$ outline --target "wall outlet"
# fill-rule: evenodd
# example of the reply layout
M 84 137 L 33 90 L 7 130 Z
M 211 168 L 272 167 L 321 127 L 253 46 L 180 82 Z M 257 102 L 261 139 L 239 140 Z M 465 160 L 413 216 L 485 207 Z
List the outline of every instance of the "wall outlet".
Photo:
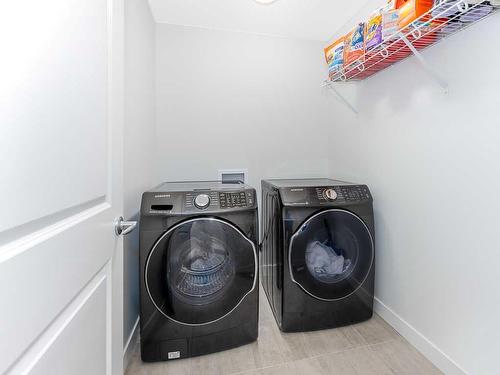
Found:
M 235 183 L 233 182 L 247 183 L 248 179 L 248 170 L 246 169 L 221 169 L 219 170 L 218 171 L 218 181 L 222 181 L 224 183 Z

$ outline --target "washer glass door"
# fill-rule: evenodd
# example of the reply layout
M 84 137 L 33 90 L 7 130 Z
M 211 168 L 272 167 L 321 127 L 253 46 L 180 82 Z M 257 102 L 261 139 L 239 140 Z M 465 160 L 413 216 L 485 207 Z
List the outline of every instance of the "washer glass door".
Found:
M 243 233 L 230 223 L 216 218 L 197 218 L 182 222 L 169 229 L 157 242 L 151 251 L 146 264 L 145 274 L 147 290 L 157 309 L 169 318 L 180 323 L 195 325 L 206 324 L 218 320 L 231 312 L 256 286 L 257 256 L 255 246 Z
M 339 209 L 329 209 L 321 212 L 309 218 L 295 233 L 291 239 L 289 249 L 289 266 L 292 279 L 297 284 L 307 293 L 316 298 L 324 300 L 337 300 L 345 297 L 353 293 L 361 286 L 368 275 L 373 264 L 374 254 L 374 246 L 372 237 L 366 225 L 359 217 L 348 211 Z

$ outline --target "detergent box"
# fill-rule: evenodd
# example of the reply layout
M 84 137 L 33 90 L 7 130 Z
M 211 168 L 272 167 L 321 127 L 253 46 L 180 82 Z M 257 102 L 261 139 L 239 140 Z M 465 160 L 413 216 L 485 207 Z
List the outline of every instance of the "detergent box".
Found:
M 365 39 L 365 45 L 366 51 L 370 51 L 374 49 L 380 45 L 383 41 L 382 32 L 382 12 L 379 10 L 370 16 L 366 24 Z
M 391 9 L 389 10 L 384 10 L 382 13 L 382 39 L 385 41 L 392 39 L 399 31 L 399 11 L 396 9 Z
M 343 68 L 344 64 L 344 41 L 345 37 L 341 37 L 324 49 L 326 63 L 328 64 L 329 74 L 331 80 L 335 75 L 337 73 Z
M 351 32 L 347 34 L 345 39 L 344 56 L 344 64 L 346 67 L 352 64 L 356 65 L 363 60 L 364 56 L 365 42 L 365 23 L 359 23 Z

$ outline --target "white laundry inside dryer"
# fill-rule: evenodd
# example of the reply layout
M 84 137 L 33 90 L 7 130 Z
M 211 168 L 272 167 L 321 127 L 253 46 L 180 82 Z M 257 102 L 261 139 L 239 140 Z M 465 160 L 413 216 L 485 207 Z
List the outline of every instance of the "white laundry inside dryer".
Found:
M 318 241 L 314 241 L 309 244 L 306 250 L 306 263 L 310 273 L 317 277 L 328 277 L 340 275 L 348 269 L 351 263 L 350 259 L 345 259 L 343 255 L 340 255 L 331 247 Z

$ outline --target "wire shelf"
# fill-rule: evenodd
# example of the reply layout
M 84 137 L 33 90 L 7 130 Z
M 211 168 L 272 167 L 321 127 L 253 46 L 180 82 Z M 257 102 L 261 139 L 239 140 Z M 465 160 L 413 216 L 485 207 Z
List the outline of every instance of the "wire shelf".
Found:
M 492 6 L 489 2 L 479 2 L 472 4 L 464 0 L 440 0 L 433 8 L 411 23 L 388 38 L 381 44 L 371 51 L 365 51 L 365 54 L 347 66 L 332 74 L 326 84 L 328 85 L 335 82 L 361 81 L 414 54 L 420 57 L 418 52 L 450 36 L 499 11 L 499 7 Z

